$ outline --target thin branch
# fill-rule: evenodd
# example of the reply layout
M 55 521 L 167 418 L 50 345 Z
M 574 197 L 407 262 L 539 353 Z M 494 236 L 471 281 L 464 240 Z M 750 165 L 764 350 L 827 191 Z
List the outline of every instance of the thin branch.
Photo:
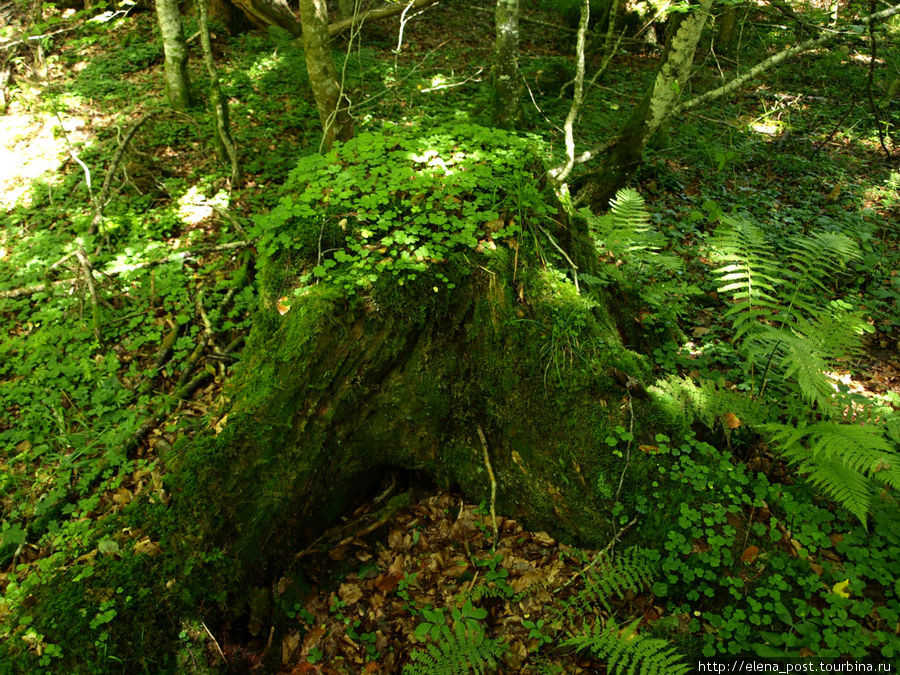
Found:
M 94 201 L 94 214 L 88 233 L 95 234 L 102 220 L 103 212 L 108 200 L 113 176 L 117 173 L 118 169 L 128 145 L 140 127 L 159 111 L 150 111 L 137 120 L 130 128 L 117 149 L 103 182 L 99 196 Z
M 633 436 L 634 415 L 633 411 L 631 394 L 627 393 L 627 400 L 629 412 L 629 435 L 630 437 L 627 445 L 625 461 L 620 477 L 620 478 L 613 502 L 618 502 L 626 473 L 630 462 L 630 458 Z
M 590 5 L 589 0 L 582 0 L 581 11 L 576 43 L 576 70 L 572 103 L 564 124 L 566 152 L 567 160 L 565 165 L 552 172 L 551 176 L 560 184 L 565 181 L 575 164 L 574 129 L 574 123 L 579 113 L 582 102 L 584 87 L 585 53 L 585 47 L 586 33 L 588 28 L 590 12 Z
M 567 26 L 545 21 L 527 16 L 523 15 L 520 15 L 518 21 L 524 22 L 551 28 L 555 31 L 573 33 L 577 33 L 577 29 L 573 29 Z M 467 8 L 476 12 L 494 15 L 494 10 L 476 6 L 471 6 Z
M 796 55 L 848 35 L 857 35 L 858 31 L 849 33 L 843 32 L 831 32 L 819 37 L 805 41 L 780 52 L 750 68 L 747 72 L 716 89 L 712 90 L 683 103 L 676 107 L 673 114 L 687 110 L 733 92 L 772 67 Z M 875 22 L 892 17 L 900 12 L 900 3 L 879 12 L 872 14 L 859 20 L 856 26 L 867 26 Z
M 599 551 L 588 564 L 567 580 L 564 584 L 554 591 L 557 593 L 572 585 L 576 581 L 590 570 L 596 566 L 615 545 L 627 531 L 637 523 L 638 519 L 636 516 L 621 528 L 603 550 Z
M 866 89 L 878 135 L 880 145 L 886 156 L 889 158 L 893 155 L 886 146 L 884 128 L 882 121 L 882 117 L 880 108 L 874 97 L 873 88 L 875 66 L 877 57 L 877 41 L 875 29 L 875 23 L 871 22 L 868 27 L 871 47 L 870 52 L 870 59 L 867 77 Z M 876 5 L 875 0 L 870 0 L 870 11 L 874 12 Z
M 99 271 L 91 269 L 93 274 L 100 274 L 110 277 L 123 273 L 188 259 L 209 253 L 245 248 L 253 244 L 249 241 L 238 241 L 184 251 L 180 251 L 156 260 L 146 261 L 132 265 L 127 265 L 110 270 Z M 77 283 L 78 278 L 68 278 L 4 291 L 0 291 L 0 299 L 13 299 L 29 295 L 58 286 Z
M 83 247 L 79 245 L 75 253 L 81 265 L 86 285 L 90 294 L 92 306 L 92 324 L 94 335 L 98 343 L 102 342 L 100 323 L 99 304 L 93 277 L 93 269 L 88 259 Z
M 487 442 L 483 431 L 479 423 L 477 430 L 483 449 L 483 456 L 486 469 L 487 470 L 491 486 L 490 513 L 492 521 L 493 535 L 493 549 L 496 549 L 498 541 L 498 528 L 496 514 L 496 495 L 497 485 L 490 460 Z
M 353 26 L 364 22 L 377 20 L 403 13 L 406 9 L 408 5 L 400 4 L 391 4 L 369 10 L 356 17 L 352 17 L 335 22 L 328 27 L 329 32 L 332 38 Z M 414 10 L 427 7 L 438 2 L 440 0 L 413 0 L 410 7 Z

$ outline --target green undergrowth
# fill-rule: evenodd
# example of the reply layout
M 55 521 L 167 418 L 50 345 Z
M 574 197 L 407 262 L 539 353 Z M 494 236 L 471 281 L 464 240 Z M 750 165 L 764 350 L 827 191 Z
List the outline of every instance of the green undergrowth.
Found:
M 270 213 L 255 217 L 255 232 L 264 258 L 278 253 L 291 259 L 295 268 L 290 283 L 280 279 L 281 286 L 293 285 L 297 294 L 307 285 L 321 281 L 339 286 L 350 294 L 369 290 L 382 278 L 400 287 L 426 276 L 435 294 L 456 287 L 443 269 L 460 265 L 473 265 L 478 256 L 496 248 L 518 246 L 516 237 L 530 237 L 551 246 L 544 234 L 554 210 L 532 175 L 539 165 L 535 139 L 462 123 L 429 129 L 425 135 L 389 125 L 384 131 L 364 133 L 324 155 L 311 155 L 300 160 L 283 187 L 280 202 Z

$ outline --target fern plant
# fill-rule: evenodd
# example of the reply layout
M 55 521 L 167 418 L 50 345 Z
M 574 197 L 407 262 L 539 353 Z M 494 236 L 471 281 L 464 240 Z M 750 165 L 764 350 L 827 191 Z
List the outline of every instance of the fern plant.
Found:
M 636 263 L 637 267 L 644 267 L 659 271 L 679 271 L 683 267 L 682 260 L 677 256 L 663 253 L 662 249 L 665 243 L 665 238 L 653 225 L 643 197 L 634 189 L 626 188 L 618 191 L 610 203 L 610 211 L 601 216 L 596 216 L 586 208 L 578 212 L 587 220 L 596 241 L 599 250 L 607 250 L 617 259 Z
M 719 293 L 730 298 L 732 305 L 726 312 L 753 372 L 761 375 L 759 393 L 763 393 L 772 370 L 780 375 L 782 380 L 795 383 L 804 399 L 824 410 L 834 404 L 834 389 L 824 373 L 835 363 L 860 351 L 862 334 L 872 328 L 846 303 L 835 300 L 824 308 L 820 300 L 822 293 L 829 293 L 827 282 L 837 276 L 849 262 L 859 258 L 859 250 L 852 240 L 840 233 L 819 233 L 791 238 L 778 258 L 759 227 L 743 219 L 724 217 L 711 242 L 711 257 L 723 264 L 714 271 L 720 283 Z
M 656 575 L 657 569 L 655 564 L 644 549 L 633 547 L 613 558 L 604 558 L 584 571 L 584 586 L 571 596 L 566 603 L 567 608 L 575 608 L 582 611 L 589 609 L 597 603 L 609 612 L 611 608 L 609 602 L 611 598 L 620 596 L 630 591 L 636 593 L 650 584 Z
M 410 654 L 411 661 L 404 666 L 403 673 L 407 675 L 460 675 L 489 672 L 497 666 L 497 660 L 507 650 L 502 642 L 487 637 L 479 624 L 472 622 L 456 621 L 451 628 L 445 625 L 438 626 L 438 641 L 428 644 L 424 650 L 416 650 Z
M 842 233 L 824 232 L 790 238 L 778 260 L 760 228 L 742 219 L 726 218 L 712 240 L 712 255 L 724 264 L 714 271 L 720 282 L 719 292 L 731 298 L 732 306 L 727 312 L 752 373 L 760 373 L 758 392 L 761 396 L 774 375 L 782 394 L 799 396 L 808 406 L 804 414 L 788 415 L 788 424 L 773 421 L 763 426 L 788 460 L 809 476 L 809 480 L 865 523 L 875 489 L 880 484 L 900 489 L 900 457 L 888 439 L 888 428 L 883 424 L 865 423 L 867 403 L 856 400 L 841 391 L 827 374 L 843 361 L 862 352 L 862 335 L 872 330 L 859 313 L 843 300 L 833 300 L 823 305 L 820 298 L 831 291 L 827 284 L 860 255 L 856 243 Z M 853 411 L 849 425 L 845 419 L 848 411 Z
M 563 646 L 573 647 L 579 651 L 587 651 L 596 657 L 607 661 L 608 672 L 615 674 L 668 675 L 680 675 L 690 671 L 690 667 L 683 662 L 683 658 L 666 640 L 644 636 L 636 633 L 640 618 L 625 626 L 618 626 L 613 619 L 609 619 L 604 623 L 598 620 L 590 627 L 586 627 L 582 633 L 562 642 Z

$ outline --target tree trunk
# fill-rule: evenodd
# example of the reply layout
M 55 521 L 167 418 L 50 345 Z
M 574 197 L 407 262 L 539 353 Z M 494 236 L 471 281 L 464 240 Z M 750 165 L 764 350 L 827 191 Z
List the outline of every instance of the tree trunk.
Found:
M 245 12 L 234 4 L 233 0 L 209 0 L 208 8 L 208 12 L 210 20 L 224 26 L 230 35 L 235 35 L 249 29 L 254 25 Z
M 688 78 L 697 44 L 714 0 L 703 0 L 690 14 L 685 15 L 672 27 L 674 34 L 667 42 L 660 68 L 652 86 L 634 110 L 619 135 L 617 141 L 604 157 L 598 170 L 586 175 L 580 182 L 577 197 L 578 203 L 587 203 L 604 210 L 617 190 L 625 185 L 640 165 L 646 145 L 668 119 L 675 109 L 679 95 Z
M 421 135 L 373 134 L 318 165 L 303 164 L 311 176 L 334 175 L 334 179 L 308 187 L 305 175 L 285 187 L 309 189 L 282 202 L 283 230 L 269 232 L 290 246 L 263 259 L 260 306 L 238 372 L 227 387 L 224 416 L 194 438 L 182 439 L 160 459 L 166 464 L 166 484 L 145 494 L 126 522 L 109 521 L 109 532 L 126 533 L 120 556 L 99 556 L 91 579 L 81 579 L 79 565 L 63 566 L 35 602 L 46 611 L 34 626 L 63 645 L 88 645 L 88 658 L 106 663 L 110 655 L 136 665 L 145 653 L 162 665 L 177 645 L 180 620 L 203 613 L 213 631 L 245 613 L 248 593 L 296 573 L 297 555 L 391 469 L 418 471 L 536 529 L 543 529 L 570 542 L 606 545 L 623 524 L 618 513 L 641 514 L 644 487 L 659 476 L 664 457 L 637 449 L 657 432 L 672 432 L 678 413 L 651 387 L 648 361 L 624 346 L 621 335 L 639 324 L 610 311 L 627 312 L 622 301 L 582 295 L 573 281 L 574 269 L 599 276 L 598 255 L 582 222 L 572 222 L 538 197 L 542 165 L 505 168 L 527 156 L 527 142 L 491 129 L 474 129 L 466 136 L 457 124 L 451 132 L 422 129 Z M 368 224 L 386 212 L 368 213 L 373 191 L 356 178 L 369 175 L 390 194 L 381 194 L 396 210 L 390 232 L 397 242 L 425 227 L 433 244 L 389 252 L 384 229 L 375 240 L 346 220 Z M 93 643 L 91 623 L 106 592 L 122 586 L 111 643 Z M 322 276 L 318 283 L 292 282 L 328 261 L 362 277 Z M 474 224 L 467 209 L 488 199 L 497 211 L 496 220 Z M 398 277 L 396 263 L 417 257 L 416 274 Z M 57 626 L 58 607 L 70 607 L 65 626 Z M 369 173 L 376 168 L 395 173 L 394 180 Z M 336 187 L 328 208 L 322 186 Z M 439 250 L 444 233 L 457 242 Z M 345 260 L 359 253 L 360 268 Z M 152 672 L 181 672 L 156 666 Z M 310 230 L 309 213 L 318 214 Z
M 185 110 L 190 106 L 190 88 L 187 69 L 188 52 L 183 30 L 182 22 L 177 0 L 156 0 L 157 16 L 163 43 L 165 58 L 165 77 L 167 94 L 171 105 L 174 109 Z
M 497 0 L 496 11 L 496 35 L 493 77 L 494 101 L 494 115 L 495 125 L 501 128 L 511 128 L 517 125 L 521 111 L 519 93 L 518 46 L 519 36 L 519 0 Z
M 738 6 L 735 4 L 727 4 L 719 18 L 719 29 L 717 34 L 716 43 L 717 50 L 722 54 L 731 55 L 734 51 L 737 35 Z
M 217 70 L 211 45 L 207 12 L 206 0 L 197 0 L 200 36 L 204 59 L 210 81 L 210 99 L 214 109 L 215 117 L 215 136 L 217 149 L 220 157 L 223 161 L 229 161 L 231 168 L 231 183 L 232 189 L 238 187 L 240 180 L 240 171 L 236 145 L 231 133 L 227 99 L 223 95 L 219 84 Z
M 498 256 L 489 273 L 475 271 L 444 308 L 411 321 L 415 309 L 380 311 L 322 285 L 310 289 L 282 318 L 271 306 L 255 323 L 235 400 L 223 432 L 189 458 L 196 472 L 190 483 L 204 486 L 201 494 L 186 500 L 202 509 L 195 516 L 213 524 L 202 539 L 226 542 L 245 577 L 259 583 L 269 564 L 284 566 L 294 553 L 346 510 L 356 497 L 375 487 L 388 468 L 401 468 L 425 472 L 441 484 L 459 487 L 471 501 L 487 500 L 492 488 L 477 430 L 483 429 L 497 492 L 497 510 L 569 540 L 597 544 L 611 536 L 613 493 L 626 464 L 603 440 L 616 435 L 615 426 L 642 428 L 651 406 L 618 384 L 612 373 L 625 371 L 640 380 L 648 375 L 642 358 L 624 349 L 606 307 L 597 304 L 578 335 L 583 344 L 604 344 L 604 354 L 588 369 L 578 356 L 552 353 L 552 328 L 539 319 L 558 298 L 547 295 L 548 274 L 535 263 L 508 251 Z M 631 459 L 625 500 L 629 501 L 649 469 L 645 456 Z M 420 307 L 427 288 L 413 287 L 392 300 L 407 308 Z M 569 287 L 570 303 L 582 302 Z
M 299 6 L 302 25 L 305 55 L 309 79 L 323 127 L 322 149 L 330 149 L 335 140 L 348 140 L 352 135 L 352 119 L 349 114 L 349 102 L 343 93 L 331 52 L 329 30 L 327 20 L 327 9 L 324 0 L 300 0 Z

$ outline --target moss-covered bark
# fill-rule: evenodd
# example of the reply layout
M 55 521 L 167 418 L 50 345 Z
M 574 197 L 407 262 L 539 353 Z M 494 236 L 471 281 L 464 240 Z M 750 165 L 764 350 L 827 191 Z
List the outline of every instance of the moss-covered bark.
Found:
M 327 285 L 312 286 L 283 318 L 273 309 L 264 310 L 256 322 L 225 428 L 218 437 L 191 450 L 179 470 L 183 483 L 182 503 L 196 505 L 195 519 L 205 523 L 204 539 L 226 546 L 248 578 L 258 578 L 285 560 L 342 513 L 349 503 L 391 466 L 420 470 L 446 485 L 459 486 L 470 500 L 487 499 L 490 486 L 477 429 L 484 429 L 498 489 L 498 509 L 536 528 L 549 530 L 572 541 L 597 542 L 610 537 L 609 508 L 624 462 L 604 441 L 617 425 L 630 426 L 631 411 L 641 419 L 648 411 L 640 400 L 633 401 L 611 374 L 617 369 L 642 380 L 648 374 L 641 358 L 624 349 L 604 307 L 577 294 L 571 284 L 558 280 L 551 269 L 543 269 L 501 249 L 495 253 L 488 271 L 472 272 L 448 300 L 422 307 L 430 287 L 410 285 L 405 292 L 372 300 L 350 299 Z
M 167 95 L 173 108 L 184 110 L 190 106 L 191 100 L 190 86 L 187 71 L 188 52 L 178 4 L 175 0 L 157 0 L 155 4 L 165 55 L 165 78 Z

